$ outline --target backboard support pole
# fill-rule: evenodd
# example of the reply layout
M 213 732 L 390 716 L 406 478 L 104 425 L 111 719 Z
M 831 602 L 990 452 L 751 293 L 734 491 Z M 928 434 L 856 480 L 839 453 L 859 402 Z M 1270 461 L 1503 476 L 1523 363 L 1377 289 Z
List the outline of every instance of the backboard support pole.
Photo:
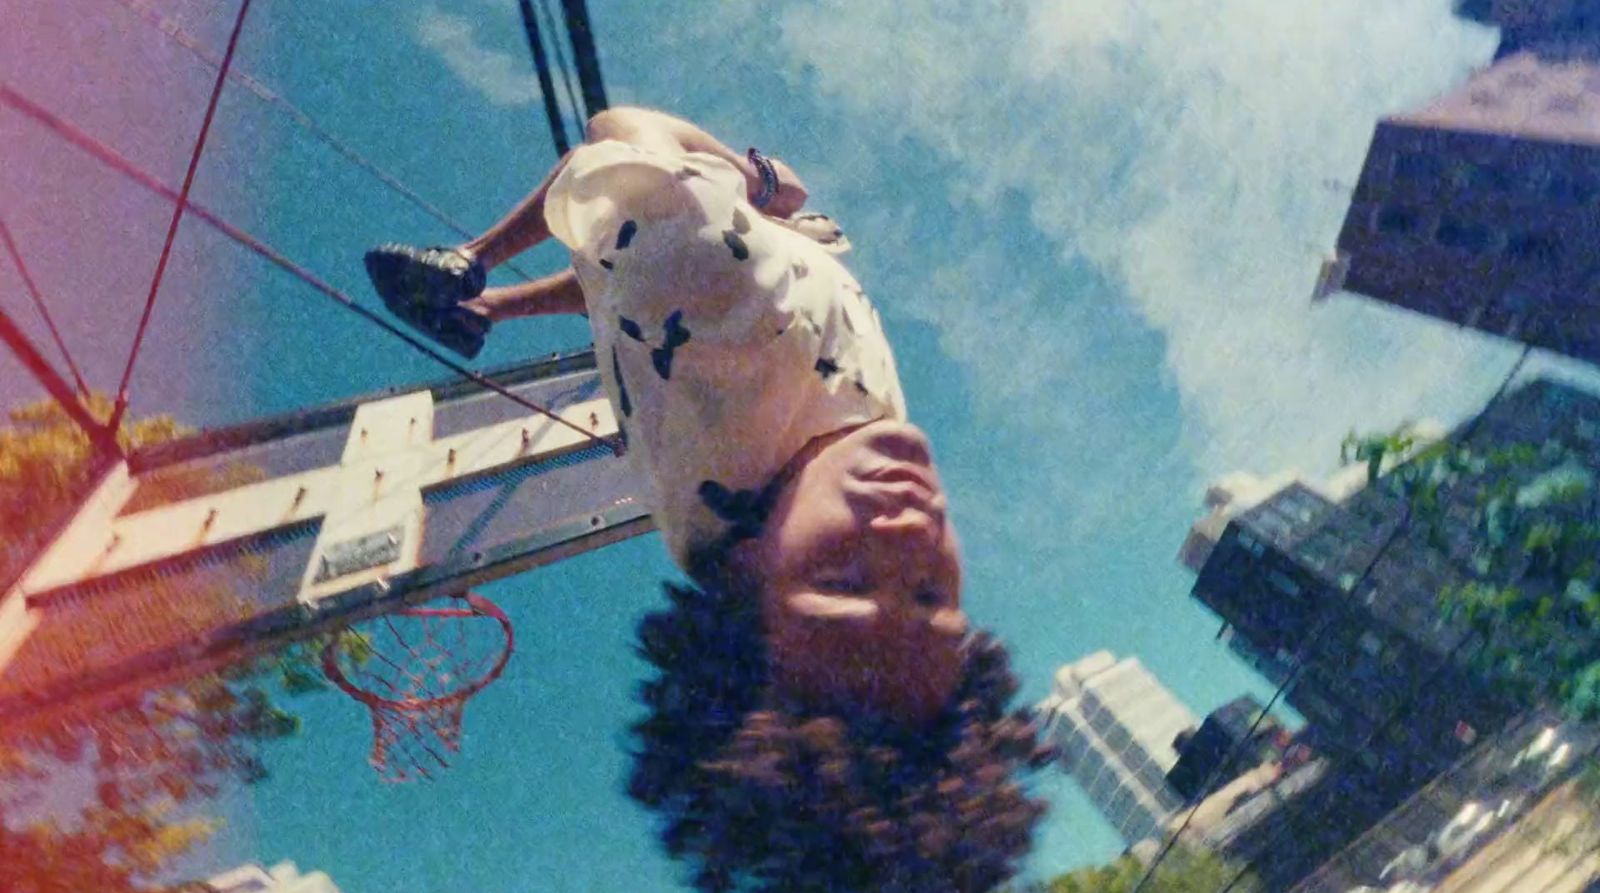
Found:
M 49 364 L 7 313 L 0 307 L 0 338 L 25 367 L 44 387 L 49 395 L 85 433 L 102 455 L 122 457 L 123 453 L 112 431 L 92 418 L 67 383 Z

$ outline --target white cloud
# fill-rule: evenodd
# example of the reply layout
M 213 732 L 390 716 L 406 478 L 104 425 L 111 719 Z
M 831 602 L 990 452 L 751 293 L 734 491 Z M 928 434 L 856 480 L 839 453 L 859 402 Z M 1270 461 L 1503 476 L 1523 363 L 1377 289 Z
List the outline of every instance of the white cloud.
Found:
M 764 16 L 707 17 L 695 26 L 706 45 L 730 46 L 788 72 L 793 86 L 816 92 L 818 112 L 838 134 L 829 170 L 811 176 L 820 195 L 835 187 L 850 195 L 858 244 L 900 254 L 910 208 L 880 193 L 857 197 L 848 190 L 896 179 L 907 140 L 933 151 L 952 172 L 945 201 L 959 210 L 952 217 L 1002 224 L 997 208 L 1020 203 L 1041 246 L 1066 271 L 1085 266 L 1109 284 L 1110 295 L 1083 296 L 1025 271 L 1030 253 L 978 227 L 957 254 L 933 255 L 933 269 L 901 272 L 918 295 L 899 309 L 932 324 L 982 400 L 973 409 L 977 422 L 1025 460 L 1041 460 L 1083 440 L 1099 455 L 1115 454 L 1135 432 L 1104 430 L 1109 398 L 1082 390 L 1170 388 L 1182 416 L 1174 454 L 1153 456 L 1149 447 L 1132 462 L 1181 461 L 1192 466 L 1196 483 L 1237 468 L 1328 470 L 1344 431 L 1388 426 L 1419 415 L 1459 420 L 1490 394 L 1516 355 L 1516 347 L 1352 296 L 1313 307 L 1308 297 L 1321 257 L 1334 243 L 1346 203 L 1327 181 L 1354 182 L 1377 118 L 1421 103 L 1457 83 L 1492 56 L 1495 34 L 1452 18 L 1448 0 L 1367 0 L 1363 2 L 1047 0 L 1003 4 L 913 0 L 891 3 L 791 2 Z M 1129 345 L 1106 341 L 1104 312 L 1085 303 L 1121 300 L 1161 342 L 1151 358 L 1124 357 Z M 1119 510 L 1107 496 L 1076 492 L 1081 525 Z M 1138 468 L 1106 466 L 1105 486 L 1138 486 Z M 1123 320 L 1116 338 L 1140 331 Z
M 1185 444 L 1206 474 L 1241 464 L 1320 464 L 1344 427 L 1385 423 L 1421 410 L 1461 413 L 1484 394 L 1508 358 L 1503 347 L 1348 300 L 1315 310 L 1306 301 L 1321 246 L 1331 245 L 1342 213 L 1341 199 L 1321 184 L 1329 178 L 1353 180 L 1377 116 L 1419 101 L 1456 82 L 1492 51 L 1492 35 L 1451 21 L 1443 0 L 1303 4 L 1271 0 L 1033 3 L 1013 14 L 985 4 L 955 5 L 930 1 L 889 4 L 833 3 L 790 7 L 781 19 L 782 47 L 871 130 L 918 139 L 960 165 L 962 185 L 954 198 L 984 206 L 1013 190 L 1026 197 L 1035 226 L 1065 260 L 1082 259 L 1117 284 L 1142 317 L 1166 338 L 1166 364 L 1185 410 Z M 1038 401 L 1059 391 L 1048 380 L 1028 382 L 997 368 L 982 390 Z M 1094 359 L 1087 333 L 1064 331 L 1049 339 L 1064 375 Z M 923 308 L 948 333 L 971 311 L 960 294 Z M 947 337 L 945 347 L 981 376 L 993 343 L 964 344 Z M 998 299 L 1015 307 L 1037 298 L 1014 293 Z
M 472 19 L 429 8 L 424 11 L 416 26 L 416 34 L 422 46 L 434 52 L 459 79 L 485 96 L 490 102 L 500 105 L 519 105 L 533 102 L 541 97 L 539 85 L 526 57 L 490 47 L 479 42 Z

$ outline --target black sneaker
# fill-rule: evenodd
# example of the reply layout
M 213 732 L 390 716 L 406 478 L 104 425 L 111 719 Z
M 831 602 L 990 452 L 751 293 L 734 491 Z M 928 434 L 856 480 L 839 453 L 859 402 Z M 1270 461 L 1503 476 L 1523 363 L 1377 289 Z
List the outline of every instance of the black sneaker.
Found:
M 481 262 L 455 249 L 437 247 L 422 249 L 390 242 L 365 254 L 365 267 L 376 290 L 393 313 L 407 320 L 428 310 L 445 310 L 479 295 L 486 285 L 486 270 Z
M 436 312 L 430 321 L 433 328 L 431 335 L 442 345 L 468 359 L 475 358 L 482 348 L 492 325 L 488 317 L 460 306 Z
M 488 318 L 464 307 L 457 306 L 443 309 L 409 307 L 404 309 L 393 308 L 395 315 L 414 329 L 431 340 L 468 359 L 473 359 L 481 350 L 492 324 Z

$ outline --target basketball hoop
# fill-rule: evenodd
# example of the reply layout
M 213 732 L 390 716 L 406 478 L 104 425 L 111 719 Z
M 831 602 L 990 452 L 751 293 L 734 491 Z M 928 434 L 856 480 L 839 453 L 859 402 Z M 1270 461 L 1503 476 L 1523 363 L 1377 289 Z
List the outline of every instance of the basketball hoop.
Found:
M 354 648 L 336 641 L 323 648 L 323 669 L 332 683 L 371 710 L 374 738 L 370 761 L 385 781 L 398 782 L 432 778 L 435 771 L 449 766 L 450 756 L 459 751 L 465 702 L 500 676 L 514 650 L 513 626 L 496 604 L 474 593 L 452 596 L 453 606 L 408 608 L 382 618 L 365 630 L 351 630 L 359 639 Z

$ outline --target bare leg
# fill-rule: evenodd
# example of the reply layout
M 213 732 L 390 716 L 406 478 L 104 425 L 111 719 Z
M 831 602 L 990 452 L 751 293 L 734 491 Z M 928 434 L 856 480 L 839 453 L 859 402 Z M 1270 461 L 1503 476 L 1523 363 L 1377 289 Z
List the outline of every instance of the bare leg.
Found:
M 566 165 L 570 153 L 560 160 L 535 190 L 526 197 L 506 216 L 478 237 L 466 243 L 461 248 L 480 260 L 486 268 L 491 269 L 550 237 L 544 213 L 545 197 L 550 186 Z
M 550 186 L 565 167 L 571 154 L 563 156 L 539 185 L 503 218 L 482 234 L 460 247 L 491 269 L 551 237 L 544 213 L 545 198 Z M 608 139 L 617 139 L 642 144 L 654 140 L 659 142 L 662 138 L 653 132 L 641 132 L 641 127 L 630 113 L 602 112 L 590 121 L 586 129 L 585 142 L 590 143 Z
M 561 272 L 532 281 L 508 287 L 488 289 L 476 298 L 462 303 L 462 307 L 483 315 L 493 322 L 520 317 L 568 313 L 581 314 L 586 312 L 585 300 L 573 270 L 569 267 Z

